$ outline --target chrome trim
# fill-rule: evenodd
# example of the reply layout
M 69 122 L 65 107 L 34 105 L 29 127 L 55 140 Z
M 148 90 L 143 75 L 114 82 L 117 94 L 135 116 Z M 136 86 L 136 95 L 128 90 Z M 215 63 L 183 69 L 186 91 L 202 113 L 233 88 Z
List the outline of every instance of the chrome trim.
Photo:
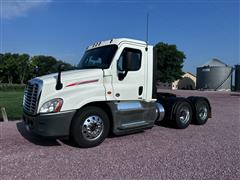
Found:
M 123 127 L 130 127 L 139 125 L 144 124 L 146 124 L 146 121 L 139 121 L 130 123 L 122 124 Z
M 142 109 L 142 106 L 140 102 L 134 101 L 136 102 L 125 102 L 115 103 L 117 104 L 117 108 L 120 112 L 121 111 L 128 110 L 126 111 L 133 110 Z
M 205 120 L 206 119 L 208 115 L 208 111 L 206 106 L 204 106 L 200 108 L 199 111 L 199 117 L 201 120 Z
M 96 115 L 92 116 L 90 116 L 86 118 L 82 126 L 82 134 L 84 138 L 88 141 L 92 141 L 96 140 L 103 134 L 104 130 L 104 123 L 101 117 L 100 117 Z
M 28 81 L 28 83 L 24 93 L 23 104 L 23 110 L 28 114 L 32 115 L 36 115 L 38 107 L 39 100 L 43 85 L 43 81 L 39 79 L 35 78 L 33 79 Z
M 182 123 L 186 124 L 190 119 L 190 111 L 188 107 L 182 107 L 180 110 L 180 115 L 179 119 Z
M 159 122 L 163 120 L 165 115 L 165 110 L 163 106 L 161 106 L 163 105 L 157 102 L 156 105 L 156 112 L 157 116 L 156 121 Z

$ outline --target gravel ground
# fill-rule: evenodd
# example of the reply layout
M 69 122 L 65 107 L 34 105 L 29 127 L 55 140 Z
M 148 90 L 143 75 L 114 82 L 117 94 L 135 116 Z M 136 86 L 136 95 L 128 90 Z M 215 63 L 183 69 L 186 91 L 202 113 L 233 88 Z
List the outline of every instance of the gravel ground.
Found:
M 10 122 L 0 122 L 0 128 L 1 134 L 0 143 L 1 147 L 0 152 L 0 162 L 1 164 L 0 179 L 106 179 L 177 179 L 181 180 L 186 179 L 205 179 L 209 180 L 214 179 L 239 179 L 240 173 L 240 94 L 221 92 L 173 91 L 176 93 L 184 96 L 188 95 L 200 95 L 208 97 L 211 103 L 213 111 L 213 117 L 204 126 L 190 125 L 187 129 L 181 130 L 160 126 L 156 126 L 152 129 L 144 132 L 120 137 L 107 138 L 100 146 L 89 149 L 82 149 L 74 147 L 66 141 L 54 140 L 48 140 L 34 137 L 27 133 L 20 121 Z

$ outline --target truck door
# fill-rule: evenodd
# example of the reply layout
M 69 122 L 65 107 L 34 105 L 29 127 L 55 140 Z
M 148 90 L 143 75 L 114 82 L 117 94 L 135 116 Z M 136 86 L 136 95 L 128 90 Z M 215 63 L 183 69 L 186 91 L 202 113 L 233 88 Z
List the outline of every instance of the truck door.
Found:
M 116 54 L 112 66 L 112 73 L 113 77 L 112 81 L 113 91 L 113 95 L 116 100 L 140 100 L 144 99 L 145 93 L 146 95 L 144 84 L 145 86 L 145 63 L 146 55 L 145 46 L 128 44 L 122 44 Z M 126 69 L 127 66 L 130 69 Z

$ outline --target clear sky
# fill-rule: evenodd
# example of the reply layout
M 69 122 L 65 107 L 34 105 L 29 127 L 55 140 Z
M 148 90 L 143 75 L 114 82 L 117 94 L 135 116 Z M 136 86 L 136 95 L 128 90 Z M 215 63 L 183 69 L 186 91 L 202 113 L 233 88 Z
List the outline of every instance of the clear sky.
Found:
M 121 37 L 133 38 L 142 40 L 146 40 L 146 16 L 148 11 L 150 13 L 149 20 L 149 42 L 154 45 L 158 42 L 163 42 L 171 44 L 176 44 L 179 50 L 184 51 L 187 57 L 184 64 L 184 70 L 196 73 L 196 67 L 203 64 L 212 58 L 218 58 L 229 65 L 240 64 L 240 0 L 193 0 L 189 1 L 177 0 L 149 0 L 135 1 L 127 0 L 123 1 L 119 0 L 94 0 L 96 1 L 79 0 L 29 1 L 22 1 L 1 0 L 1 52 L 23 53 L 27 53 L 31 55 L 50 55 L 73 64 L 77 64 L 87 46 L 97 41 Z

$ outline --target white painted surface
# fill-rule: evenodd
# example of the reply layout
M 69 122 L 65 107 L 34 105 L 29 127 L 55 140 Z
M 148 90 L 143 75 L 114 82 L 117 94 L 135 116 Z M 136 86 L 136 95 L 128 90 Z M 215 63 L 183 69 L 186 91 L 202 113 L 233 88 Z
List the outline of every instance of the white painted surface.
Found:
M 111 44 L 115 44 L 118 45 L 118 49 L 113 59 L 109 69 L 94 69 L 76 70 L 64 72 L 62 74 L 62 79 L 63 87 L 60 91 L 55 89 L 56 84 L 57 74 L 52 74 L 40 77 L 39 77 L 43 82 L 43 87 L 38 107 L 38 112 L 43 104 L 48 101 L 55 98 L 62 98 L 64 102 L 61 111 L 65 111 L 74 109 L 78 109 L 88 103 L 93 102 L 99 101 L 132 100 L 139 100 L 152 101 L 152 85 L 153 47 L 148 45 L 148 51 L 145 50 L 146 46 L 146 42 L 130 39 L 122 38 L 120 39 L 114 39 L 111 41 L 104 41 L 88 47 L 90 49 Z M 118 80 L 117 69 L 117 62 L 124 48 L 129 48 L 138 49 L 142 52 L 142 56 L 141 67 L 138 71 L 129 71 L 126 77 L 121 81 Z M 87 81 L 91 81 L 93 80 L 97 80 L 96 82 L 86 83 L 80 84 L 67 87 L 69 85 L 75 83 Z M 140 86 L 143 86 L 143 93 L 139 96 L 138 92 Z M 116 95 L 118 92 L 120 95 L 118 98 Z

